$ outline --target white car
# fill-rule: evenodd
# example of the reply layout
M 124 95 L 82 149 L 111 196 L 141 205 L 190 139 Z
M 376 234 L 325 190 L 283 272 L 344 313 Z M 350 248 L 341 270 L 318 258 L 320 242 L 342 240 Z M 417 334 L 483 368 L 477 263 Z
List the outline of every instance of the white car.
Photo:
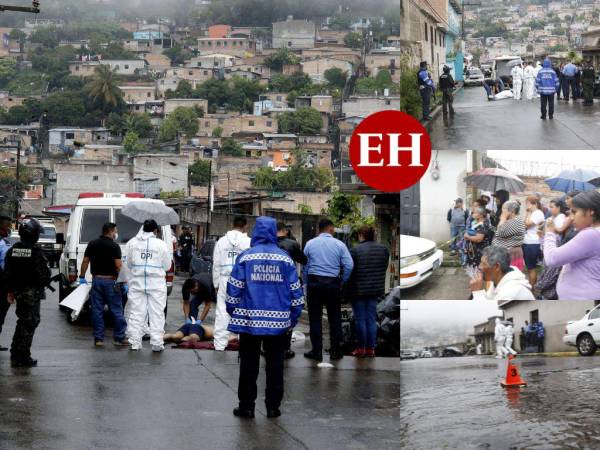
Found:
M 468 72 L 465 78 L 464 82 L 465 86 L 480 85 L 482 85 L 484 81 L 484 75 L 482 71 L 478 68 L 471 68 Z
M 405 235 L 400 235 L 400 289 L 409 288 L 417 285 L 430 276 L 434 271 L 440 267 L 443 261 L 443 251 L 437 248 L 435 242 L 427 239 Z
M 424 350 L 420 352 L 420 358 L 432 358 L 432 353 L 430 351 Z
M 595 354 L 600 342 L 600 305 L 588 313 L 581 319 L 577 321 L 569 321 L 566 326 L 565 333 L 563 337 L 563 342 L 568 345 L 576 347 L 579 353 L 583 356 L 591 356 Z

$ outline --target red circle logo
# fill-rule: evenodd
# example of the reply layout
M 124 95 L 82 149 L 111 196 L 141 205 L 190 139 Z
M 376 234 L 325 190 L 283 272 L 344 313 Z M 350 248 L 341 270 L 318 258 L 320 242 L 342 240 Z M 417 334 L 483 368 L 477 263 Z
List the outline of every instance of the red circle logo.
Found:
M 387 110 L 375 113 L 367 117 L 356 127 L 351 138 L 349 149 L 350 160 L 357 176 L 365 183 L 375 189 L 385 192 L 398 192 L 416 183 L 425 173 L 429 165 L 431 157 L 431 144 L 430 139 L 424 127 L 413 117 L 403 112 L 392 110 Z

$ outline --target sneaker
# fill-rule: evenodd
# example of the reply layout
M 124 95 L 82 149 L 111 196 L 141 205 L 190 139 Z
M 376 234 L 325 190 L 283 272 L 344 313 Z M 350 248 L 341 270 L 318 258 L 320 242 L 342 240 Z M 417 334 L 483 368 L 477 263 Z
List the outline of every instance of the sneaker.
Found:
M 546 116 L 543 115 L 539 117 L 541 118 L 539 119 L 546 120 Z
M 141 346 L 137 346 L 131 345 L 129 349 L 131 351 L 139 351 L 141 350 Z
M 118 340 L 113 340 L 113 345 L 117 347 L 125 347 L 130 345 L 129 341 L 125 338 L 126 339 Z
M 321 353 L 317 353 L 311 350 L 311 351 L 304 353 L 304 357 L 310 359 L 320 362 L 321 362 L 323 358 Z
M 100 340 L 95 340 L 94 345 L 97 348 L 104 348 L 104 341 Z
M 267 409 L 267 417 L 270 418 L 276 418 L 280 416 L 281 416 L 281 412 L 278 408 L 274 408 L 272 409 Z
M 37 360 L 30 357 L 29 358 L 21 359 L 11 359 L 11 367 L 32 367 L 37 366 Z
M 247 418 L 254 418 L 255 414 L 253 409 L 244 409 L 240 407 L 236 407 L 233 411 L 234 416 L 238 417 Z
M 365 349 L 363 348 L 356 348 L 352 353 L 351 351 L 350 356 L 356 357 L 360 358 L 365 357 Z
M 152 351 L 155 352 L 162 352 L 164 349 L 164 345 L 152 345 Z
M 289 349 L 285 351 L 284 355 L 284 359 L 290 359 L 294 357 L 295 357 L 295 352 Z

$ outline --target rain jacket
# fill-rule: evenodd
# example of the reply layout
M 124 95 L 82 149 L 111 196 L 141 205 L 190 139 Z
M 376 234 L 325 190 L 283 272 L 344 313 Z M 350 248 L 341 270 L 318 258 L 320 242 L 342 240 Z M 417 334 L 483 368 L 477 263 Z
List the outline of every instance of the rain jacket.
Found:
M 559 85 L 559 80 L 553 68 L 549 59 L 545 59 L 543 63 L 543 67 L 538 73 L 536 79 L 536 86 L 537 92 L 541 95 L 551 95 L 555 94 Z
M 483 290 L 473 292 L 473 300 L 534 300 L 535 299 L 531 291 L 531 286 L 525 277 L 524 274 L 514 267 L 510 267 L 513 269 L 506 273 L 497 286 L 491 286 L 487 292 Z
M 230 230 L 223 237 L 218 240 L 213 253 L 213 267 L 212 271 L 213 283 L 216 289 L 220 287 L 220 278 L 225 277 L 225 282 L 229 276 L 234 265 L 235 261 L 239 254 L 250 247 L 251 241 L 247 234 L 236 230 Z
M 162 289 L 163 284 L 166 286 L 165 276 L 172 263 L 172 256 L 165 242 L 158 238 L 151 232 L 145 232 L 141 229 L 137 235 L 128 242 L 126 248 L 126 263 L 131 272 L 132 277 L 129 283 L 130 290 L 145 290 Z
M 304 303 L 303 291 L 297 275 L 295 263 L 285 251 L 279 248 L 277 244 L 276 220 L 266 217 L 258 217 L 252 237 L 252 247 L 239 255 L 231 273 L 227 286 L 226 308 L 231 317 L 228 330 L 234 333 L 245 333 L 255 335 L 281 335 L 295 326 L 302 311 Z

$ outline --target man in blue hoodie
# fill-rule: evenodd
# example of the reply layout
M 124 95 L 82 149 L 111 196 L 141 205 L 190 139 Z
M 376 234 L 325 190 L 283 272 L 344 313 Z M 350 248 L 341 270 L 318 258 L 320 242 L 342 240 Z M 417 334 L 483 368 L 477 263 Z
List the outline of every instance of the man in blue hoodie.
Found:
M 544 59 L 543 66 L 538 73 L 536 80 L 536 88 L 541 100 L 541 119 L 545 121 L 548 112 L 549 119 L 553 119 L 554 109 L 554 96 L 559 85 L 559 81 L 549 59 Z
M 256 381 L 259 373 L 260 351 L 262 345 L 265 351 L 266 363 L 266 384 L 265 401 L 268 418 L 274 418 L 281 415 L 279 408 L 284 393 L 283 364 L 288 331 L 295 326 L 301 314 L 304 303 L 303 290 L 296 271 L 296 265 L 289 255 L 278 246 L 276 219 L 261 216 L 257 219 L 252 237 L 251 248 L 244 251 L 238 256 L 227 284 L 226 307 L 231 319 L 228 327 L 229 331 L 240 335 L 239 355 L 240 359 L 240 372 L 238 390 L 239 406 L 232 412 L 237 417 L 253 418 L 257 391 Z

